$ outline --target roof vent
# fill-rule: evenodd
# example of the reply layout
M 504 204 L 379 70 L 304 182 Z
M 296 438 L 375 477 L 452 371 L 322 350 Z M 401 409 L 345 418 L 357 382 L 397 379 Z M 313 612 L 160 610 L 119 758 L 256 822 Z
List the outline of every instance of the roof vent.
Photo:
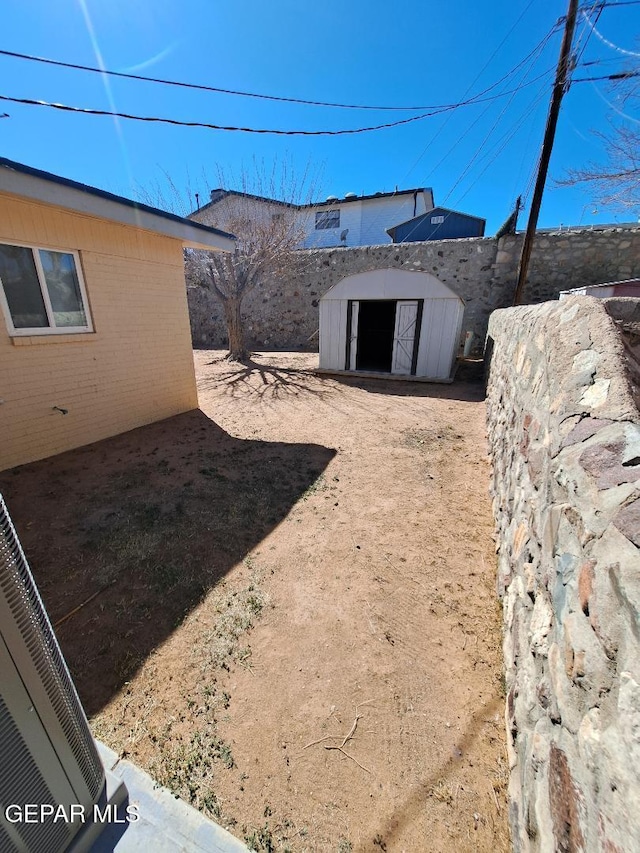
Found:
M 345 199 L 356 198 L 357 198 L 357 194 L 353 192 L 349 192 L 344 195 Z
M 326 197 L 326 202 L 333 202 L 338 201 L 338 197 L 334 195 L 330 195 Z

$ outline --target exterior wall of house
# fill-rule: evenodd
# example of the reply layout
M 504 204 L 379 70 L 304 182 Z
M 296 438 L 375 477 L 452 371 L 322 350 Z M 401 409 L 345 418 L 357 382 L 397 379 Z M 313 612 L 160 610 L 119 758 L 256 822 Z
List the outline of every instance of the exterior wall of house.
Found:
M 316 208 L 310 208 L 311 219 L 305 223 L 308 230 L 308 235 L 301 248 L 328 248 L 340 246 L 357 246 L 385 244 L 391 242 L 386 230 L 396 224 L 425 212 L 430 198 L 426 200 L 424 191 L 416 194 L 389 196 L 359 200 L 339 200 L 330 206 L 322 205 Z M 315 230 L 315 211 L 340 210 L 340 227 L 333 229 Z M 341 242 L 340 235 L 345 229 L 349 229 L 345 242 Z
M 180 241 L 0 193 L 0 241 L 48 248 L 78 250 L 94 329 L 91 333 L 10 337 L 3 316 L 0 321 L 0 470 L 81 446 L 196 407 L 197 400 L 184 285 L 183 255 Z M 54 405 L 68 411 L 67 415 L 53 409 Z
M 325 248 L 360 245 L 363 211 L 363 202 L 354 200 L 342 203 L 338 201 L 329 205 L 323 205 L 317 208 L 309 208 L 299 212 L 301 218 L 305 225 L 306 236 L 301 244 L 301 248 Z M 339 226 L 331 229 L 315 229 L 316 212 L 325 213 L 329 211 L 339 211 Z M 348 229 L 346 242 L 341 242 L 340 236 L 344 229 Z
M 419 191 L 415 194 L 402 194 L 363 199 L 338 199 L 334 204 L 302 207 L 295 210 L 293 227 L 306 235 L 300 244 L 300 248 L 330 248 L 344 246 L 376 245 L 390 243 L 391 239 L 385 229 L 425 212 L 432 207 L 432 195 L 430 191 Z M 205 207 L 189 216 L 192 220 L 217 228 L 233 232 L 235 223 L 240 219 L 251 219 L 267 222 L 274 216 L 291 215 L 291 210 L 281 205 L 254 198 L 229 195 L 210 207 Z M 337 210 L 341 213 L 339 227 L 327 229 L 316 229 L 316 212 L 325 213 L 330 210 Z M 340 240 L 341 234 L 348 229 L 345 242 Z
M 190 220 L 226 231 L 232 232 L 236 223 L 244 219 L 266 224 L 270 223 L 273 217 L 285 214 L 289 209 L 281 204 L 273 203 L 255 198 L 232 195 L 223 198 L 211 207 L 207 206 L 189 216 Z

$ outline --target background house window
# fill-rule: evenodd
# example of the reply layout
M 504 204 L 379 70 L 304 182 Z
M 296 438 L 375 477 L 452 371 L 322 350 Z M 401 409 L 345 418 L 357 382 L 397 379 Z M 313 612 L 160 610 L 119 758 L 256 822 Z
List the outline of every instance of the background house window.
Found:
M 49 334 L 92 330 L 77 253 L 0 244 L 0 292 L 10 332 L 14 334 Z
M 445 219 L 445 215 L 437 215 L 431 217 L 431 224 L 440 224 L 444 223 Z
M 316 212 L 315 217 L 315 226 L 316 230 L 331 229 L 340 227 L 340 209 L 331 210 Z

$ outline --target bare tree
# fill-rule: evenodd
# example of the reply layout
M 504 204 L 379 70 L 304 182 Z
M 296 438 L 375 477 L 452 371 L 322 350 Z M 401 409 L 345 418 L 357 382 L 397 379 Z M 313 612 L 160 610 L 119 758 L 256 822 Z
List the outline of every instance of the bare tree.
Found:
M 186 264 L 187 280 L 193 284 L 210 289 L 221 302 L 227 327 L 230 359 L 240 361 L 247 359 L 242 312 L 242 304 L 246 295 L 269 278 L 290 273 L 296 261 L 293 253 L 305 236 L 304 216 L 298 207 L 286 202 L 280 205 L 264 204 L 247 194 L 229 196 L 216 204 L 219 208 L 206 222 L 231 233 L 236 237 L 236 247 L 230 253 L 208 253 L 187 249 Z M 206 219 L 195 216 L 200 222 Z
M 191 179 L 182 192 L 165 172 L 163 181 L 148 190 L 138 190 L 141 200 L 183 215 L 189 215 L 193 220 L 233 234 L 236 238 L 235 250 L 227 253 L 185 250 L 186 277 L 189 286 L 199 286 L 211 290 L 221 303 L 227 327 L 230 359 L 242 361 L 248 356 L 245 340 L 242 310 L 243 301 L 248 293 L 272 277 L 289 273 L 301 262 L 294 250 L 300 246 L 307 232 L 308 218 L 303 205 L 311 201 L 316 189 L 317 179 L 308 168 L 297 178 L 287 162 L 276 162 L 269 167 L 263 162 L 254 161 L 250 169 L 243 168 L 238 177 L 218 171 L 219 185 L 234 189 L 197 192 Z M 205 175 L 198 183 L 211 186 Z M 214 205 L 209 204 L 209 197 L 217 199 Z
M 592 188 L 594 199 L 600 203 L 621 209 L 637 208 L 640 204 L 640 88 L 633 79 L 623 77 L 613 87 L 615 98 L 620 106 L 614 106 L 614 117 L 609 118 L 609 128 L 606 132 L 594 131 L 594 135 L 602 141 L 607 153 L 607 160 L 603 163 L 589 163 L 583 167 L 568 170 L 564 179 L 557 182 L 561 185 L 587 184 Z
M 247 358 L 242 311 L 242 303 L 248 293 L 263 284 L 267 279 L 290 273 L 297 260 L 294 253 L 305 237 L 307 224 L 303 204 L 311 198 L 311 184 L 306 171 L 301 182 L 292 178 L 290 170 L 276 163 L 268 174 L 263 165 L 255 165 L 251 174 L 244 172 L 234 184 L 240 188 L 225 195 L 201 215 L 196 212 L 192 218 L 232 233 L 236 238 L 235 250 L 230 253 L 192 253 L 188 263 L 187 278 L 194 273 L 192 280 L 212 290 L 221 302 L 227 327 L 230 359 L 241 361 Z

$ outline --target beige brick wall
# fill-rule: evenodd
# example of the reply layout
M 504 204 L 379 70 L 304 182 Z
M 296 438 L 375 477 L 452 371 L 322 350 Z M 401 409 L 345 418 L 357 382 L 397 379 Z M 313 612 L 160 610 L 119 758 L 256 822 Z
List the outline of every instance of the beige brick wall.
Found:
M 94 333 L 11 338 L 3 316 L 0 323 L 0 470 L 59 453 L 197 407 L 197 400 L 185 289 L 182 250 L 180 241 L 0 193 L 0 241 L 79 251 L 94 328 Z M 67 416 L 53 410 L 54 405 L 68 410 Z

